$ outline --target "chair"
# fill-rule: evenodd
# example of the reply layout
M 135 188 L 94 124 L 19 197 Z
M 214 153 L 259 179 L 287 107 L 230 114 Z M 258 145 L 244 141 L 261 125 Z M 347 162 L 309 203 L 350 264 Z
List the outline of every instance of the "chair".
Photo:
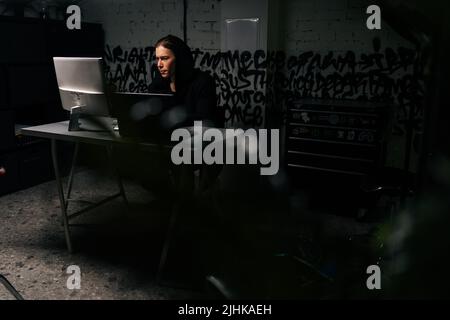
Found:
M 160 284 L 168 284 L 163 278 L 163 275 L 167 260 L 169 251 L 174 239 L 176 226 L 179 224 L 180 212 L 182 209 L 186 209 L 186 205 L 192 204 L 202 196 L 204 200 L 206 196 L 212 203 L 216 210 L 220 208 L 216 205 L 218 192 L 218 186 L 220 183 L 219 176 L 224 165 L 215 165 L 211 166 L 201 165 L 181 165 L 180 167 L 172 166 L 170 171 L 170 177 L 172 188 L 174 191 L 175 201 L 173 202 L 168 225 L 157 272 L 156 278 L 156 282 Z M 214 108 L 212 119 L 206 122 L 214 127 L 223 128 L 225 124 L 225 112 L 223 108 Z
M 222 166 L 215 166 L 211 167 L 188 165 L 183 165 L 175 172 L 171 172 L 171 179 L 174 186 L 174 194 L 175 200 L 172 206 L 171 212 L 157 272 L 156 279 L 156 283 L 172 286 L 175 286 L 170 281 L 164 281 L 163 276 L 164 270 L 166 266 L 169 251 L 173 243 L 175 236 L 175 229 L 180 223 L 180 216 L 181 210 L 193 209 L 197 200 L 201 198 L 205 200 L 206 198 L 214 204 L 215 198 L 217 194 L 217 187 L 220 182 L 218 177 L 220 173 Z M 178 283 L 176 286 L 180 286 Z

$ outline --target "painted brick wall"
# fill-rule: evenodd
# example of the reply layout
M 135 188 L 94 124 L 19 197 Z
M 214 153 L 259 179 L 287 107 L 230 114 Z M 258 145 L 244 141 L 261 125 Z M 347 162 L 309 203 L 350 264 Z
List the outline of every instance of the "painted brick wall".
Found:
M 183 0 L 106 0 L 86 2 L 82 6 L 83 21 L 102 23 L 105 33 L 105 54 L 107 65 L 107 78 L 113 82 L 123 91 L 146 91 L 146 87 L 151 83 L 152 57 L 154 53 L 153 44 L 160 38 L 168 34 L 173 34 L 183 38 Z M 219 26 L 220 12 L 219 0 L 189 0 L 188 5 L 187 18 L 187 41 L 191 48 L 196 48 L 204 52 L 217 52 L 220 48 L 220 30 Z
M 321 97 L 325 94 L 338 99 L 357 99 L 362 98 L 371 100 L 390 99 L 397 105 L 394 115 L 394 130 L 390 140 L 388 164 L 397 167 L 402 167 L 405 147 L 406 124 L 409 113 L 413 113 L 414 125 L 413 144 L 417 145 L 420 137 L 423 112 L 421 104 L 423 84 L 420 72 L 420 62 L 412 44 L 402 38 L 383 20 L 381 30 L 368 30 L 366 26 L 367 16 L 366 9 L 373 2 L 366 0 L 286 0 L 282 9 L 285 19 L 280 19 L 283 41 L 283 50 L 288 57 L 298 57 L 298 62 L 290 65 L 302 69 L 298 72 L 294 71 L 286 65 L 283 71 L 285 77 L 294 81 L 287 82 L 282 90 L 300 92 L 306 87 L 314 89 L 304 91 L 301 95 Z M 332 85 L 326 89 L 318 90 L 324 84 L 320 80 L 327 79 L 344 86 L 347 79 L 348 90 L 338 90 Z M 358 81 L 358 74 L 369 84 L 365 87 L 355 88 L 348 84 L 354 80 Z M 328 61 L 346 61 L 350 63 L 340 63 L 324 66 L 328 55 Z M 412 168 L 416 167 L 418 159 L 415 152 L 412 159 Z
M 318 51 L 327 51 L 332 50 L 336 52 L 352 50 L 358 53 L 369 52 L 373 50 L 372 41 L 373 37 L 378 37 L 384 40 L 382 45 L 394 47 L 403 46 L 410 47 L 411 45 L 404 40 L 383 21 L 381 30 L 370 31 L 366 27 L 366 22 L 368 15 L 365 10 L 373 2 L 365 0 L 285 0 L 283 25 L 281 27 L 284 34 L 284 49 L 288 55 L 295 54 L 301 51 L 309 50 Z
M 274 56 L 270 53 L 240 52 L 237 57 L 232 53 L 220 53 L 221 40 L 220 29 L 221 7 L 227 0 L 188 0 L 187 25 L 188 43 L 196 54 L 198 66 L 211 72 L 215 77 L 222 105 L 227 104 L 229 124 L 233 125 L 256 126 L 264 123 L 266 101 L 273 102 L 271 106 L 278 107 L 284 100 L 271 101 L 276 93 L 295 94 L 299 96 L 328 97 L 336 99 L 366 99 L 375 100 L 388 98 L 398 105 L 395 116 L 394 134 L 391 145 L 392 165 L 401 167 L 408 114 L 413 113 L 415 146 L 419 142 L 423 112 L 420 100 L 424 95 L 420 71 L 420 62 L 413 47 L 382 21 L 382 30 L 371 31 L 366 28 L 366 8 L 372 3 L 368 0 L 280 0 L 279 53 Z M 108 78 L 120 86 L 121 91 L 145 91 L 152 78 L 152 65 L 153 45 L 156 40 L 169 33 L 183 37 L 183 0 L 98 0 L 100 1 L 81 1 L 82 21 L 102 23 L 105 31 L 105 55 L 108 67 Z M 279 64 L 278 74 L 267 70 L 275 64 Z M 38 16 L 37 11 L 26 10 L 25 16 Z M 49 12 L 50 18 L 57 18 L 56 13 Z M 363 81 L 364 85 L 354 86 L 357 81 Z M 272 90 L 276 83 L 279 90 Z M 5 7 L 0 3 L 0 12 Z M 274 74 L 279 77 L 269 79 Z
M 161 37 L 170 33 L 183 38 L 183 0 L 106 0 L 87 2 L 83 4 L 84 20 L 91 22 L 101 22 L 105 28 L 106 43 L 112 46 L 120 45 L 125 48 L 142 47 L 154 44 Z M 220 49 L 220 30 L 218 22 L 220 18 L 220 4 L 218 0 L 189 0 L 188 4 L 187 39 L 190 47 L 216 51 Z
M 182 37 L 182 1 L 178 0 L 106 0 L 104 1 L 92 1 L 83 3 L 82 12 L 86 21 L 102 23 L 105 31 L 105 41 L 107 45 L 114 46 L 120 45 L 125 49 L 136 47 L 145 47 L 153 44 L 156 40 L 169 33 Z
M 187 24 L 187 40 L 189 45 L 193 48 L 198 48 L 203 51 L 216 52 L 220 49 L 220 2 L 217 0 L 196 0 L 194 1 L 188 1 L 187 14 L 188 19 Z
M 280 32 L 281 68 L 278 74 L 282 79 L 275 79 L 283 93 L 295 92 L 301 97 L 305 96 L 328 97 L 338 99 L 355 99 L 362 98 L 375 100 L 387 98 L 400 105 L 395 116 L 396 125 L 391 148 L 391 165 L 401 167 L 405 133 L 405 120 L 411 110 L 415 115 L 415 121 L 420 124 L 422 113 L 419 106 L 420 92 L 420 76 L 416 73 L 418 62 L 412 46 L 399 36 L 383 21 L 381 30 L 371 31 L 366 28 L 366 7 L 372 3 L 366 0 L 284 0 L 281 5 Z M 183 0 L 110 0 L 86 2 L 83 8 L 85 21 L 102 22 L 106 33 L 106 51 L 111 79 L 122 84 L 121 90 L 143 91 L 151 80 L 151 57 L 153 53 L 151 45 L 161 36 L 171 33 L 182 37 Z M 220 24 L 221 2 L 217 0 L 188 0 L 187 33 L 188 43 L 196 53 L 197 65 L 214 73 L 222 104 L 227 102 L 229 124 L 249 126 L 264 123 L 265 103 L 259 101 L 266 99 L 265 84 L 257 83 L 255 75 L 266 75 L 266 67 L 255 67 L 256 53 L 239 53 L 239 59 L 251 56 L 246 65 L 239 63 L 230 68 L 230 55 L 220 53 Z M 343 88 L 332 84 L 347 79 L 354 81 L 356 76 L 365 77 L 366 85 L 354 88 L 348 83 Z M 235 90 L 245 82 L 250 84 Z M 266 58 L 269 65 L 271 61 L 268 53 Z M 415 131 L 415 137 L 420 131 L 420 126 Z M 327 86 L 323 87 L 324 81 L 328 81 Z M 273 105 L 280 105 L 280 100 Z

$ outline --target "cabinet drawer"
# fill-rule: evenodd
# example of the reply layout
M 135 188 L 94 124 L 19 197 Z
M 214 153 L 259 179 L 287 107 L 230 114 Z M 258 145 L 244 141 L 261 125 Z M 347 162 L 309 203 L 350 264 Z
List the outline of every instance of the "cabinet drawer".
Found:
M 353 112 L 330 112 L 311 110 L 294 110 L 289 113 L 289 121 L 302 124 L 319 125 L 326 125 L 346 127 L 351 127 L 371 129 L 377 129 L 379 126 L 379 116 L 376 114 L 368 114 Z
M 338 156 L 355 158 L 372 159 L 378 159 L 380 155 L 380 144 L 374 145 L 358 145 L 347 143 L 338 143 L 330 141 L 320 141 L 311 139 L 289 138 L 287 142 L 287 150 L 295 151 L 299 151 L 311 153 L 321 153 L 321 154 Z
M 300 172 L 304 178 L 309 170 L 311 179 L 315 180 L 318 175 L 327 179 L 329 175 L 335 177 L 341 182 L 344 174 L 346 182 L 349 176 L 354 178 L 352 182 L 357 183 L 361 177 L 371 173 L 384 164 L 386 138 L 388 119 L 388 110 L 392 108 L 387 104 L 374 102 L 316 99 L 302 99 L 295 101 L 291 101 L 288 107 L 288 111 L 286 131 L 286 160 L 290 172 Z
M 375 161 L 366 159 L 358 158 L 335 156 L 328 155 L 294 151 L 288 151 L 286 156 L 288 165 L 294 167 L 308 168 L 323 171 L 329 171 L 333 170 L 339 172 L 353 174 L 364 174 L 374 170 L 376 165 Z
M 375 130 L 362 128 L 342 127 L 336 127 L 313 125 L 299 124 L 293 123 L 288 126 L 288 136 L 292 137 L 325 140 L 362 144 L 373 144 L 380 140 L 380 134 Z

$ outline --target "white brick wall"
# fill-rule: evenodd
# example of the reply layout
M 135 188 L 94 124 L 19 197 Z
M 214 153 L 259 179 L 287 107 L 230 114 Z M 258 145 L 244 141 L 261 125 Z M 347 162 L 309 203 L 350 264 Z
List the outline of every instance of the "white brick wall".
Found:
M 125 49 L 133 47 L 144 47 L 152 45 L 161 37 L 170 33 L 182 37 L 182 17 L 183 13 L 182 4 L 182 0 L 154 0 L 150 1 L 146 0 L 106 0 L 104 1 L 91 1 L 82 3 L 82 11 L 85 21 L 94 22 L 101 22 L 105 31 L 105 43 L 113 46 L 120 45 Z
M 281 28 L 284 32 L 284 45 L 281 49 L 285 51 L 289 55 L 296 55 L 299 51 L 319 51 L 319 52 L 331 50 L 338 51 L 344 51 L 351 50 L 357 53 L 373 51 L 372 41 L 374 37 L 379 37 L 382 41 L 381 43 L 382 47 L 391 47 L 395 48 L 399 46 L 411 47 L 411 44 L 401 38 L 382 20 L 382 30 L 368 30 L 366 26 L 366 21 L 368 16 L 366 12 L 367 7 L 372 3 L 367 0 L 286 0 L 285 4 L 283 24 Z M 312 29 L 312 33 L 307 31 Z
M 188 1 L 187 14 L 188 19 L 187 24 L 187 36 L 188 44 L 193 48 L 198 48 L 204 51 L 216 52 L 220 50 L 220 2 L 217 0 L 197 0 L 193 1 Z
M 284 0 L 279 17 L 281 36 L 279 49 L 283 50 L 287 56 L 298 56 L 302 53 L 310 51 L 314 54 L 321 54 L 323 58 L 328 52 L 332 52 L 334 57 L 340 56 L 344 57 L 349 50 L 356 55 L 356 60 L 360 61 L 361 54 L 374 54 L 373 41 L 377 36 L 381 41 L 381 52 L 388 47 L 396 50 L 400 47 L 412 48 L 412 45 L 398 35 L 382 20 L 382 30 L 367 30 L 366 25 L 367 16 L 366 9 L 372 3 L 368 0 Z M 101 22 L 105 30 L 106 42 L 111 48 L 120 45 L 124 52 L 133 48 L 141 48 L 153 45 L 156 40 L 169 33 L 183 37 L 183 0 L 105 0 L 83 2 L 82 12 L 84 21 Z M 189 46 L 194 49 L 199 49 L 203 52 L 216 53 L 221 47 L 220 25 L 222 1 L 216 0 L 188 0 L 187 19 L 187 38 Z M 321 71 L 324 76 L 336 71 L 330 67 Z M 397 73 L 390 76 L 396 79 L 402 76 Z M 401 161 L 401 155 L 394 159 Z M 220 66 L 215 72 L 221 73 Z M 407 73 L 413 72 L 410 67 Z M 401 162 L 393 165 L 401 166 Z
M 342 51 L 351 50 L 356 53 L 373 51 L 372 41 L 374 37 L 382 38 L 382 47 L 410 46 L 410 44 L 398 36 L 386 23 L 382 22 L 382 30 L 374 31 L 366 29 L 366 7 L 372 3 L 367 0 L 285 0 L 285 4 L 282 10 L 281 28 L 283 37 L 281 49 L 286 51 L 287 55 L 297 55 L 299 51 Z M 83 2 L 83 17 L 84 21 L 102 22 L 105 30 L 106 43 L 112 45 L 120 45 L 124 48 L 131 47 L 144 47 L 152 44 L 161 37 L 170 33 L 183 37 L 183 0 L 104 0 Z M 193 48 L 198 48 L 204 51 L 214 52 L 220 50 L 220 8 L 221 4 L 219 0 L 188 0 L 187 29 L 188 44 Z
M 105 42 L 112 46 L 121 45 L 124 49 L 134 47 L 143 47 L 152 45 L 160 38 L 168 34 L 172 34 L 183 38 L 183 0 L 106 0 L 104 1 L 96 1 L 84 2 L 82 8 L 83 20 L 91 22 L 102 22 L 105 32 Z M 209 51 L 216 51 L 220 49 L 220 28 L 219 24 L 220 14 L 220 4 L 218 0 L 189 0 L 187 16 L 188 16 L 187 27 L 188 42 L 191 47 Z

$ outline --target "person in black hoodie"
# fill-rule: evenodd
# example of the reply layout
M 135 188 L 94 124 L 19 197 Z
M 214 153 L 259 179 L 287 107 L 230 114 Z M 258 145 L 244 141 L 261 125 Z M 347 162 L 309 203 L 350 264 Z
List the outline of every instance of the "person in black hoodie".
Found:
M 217 103 L 216 86 L 213 77 L 208 73 L 194 67 L 194 60 L 190 49 L 184 41 L 174 35 L 168 35 L 155 42 L 155 55 L 157 71 L 149 87 L 149 92 L 173 96 L 169 97 L 164 96 L 151 98 L 151 102 L 146 104 L 147 110 L 141 113 L 144 118 L 135 124 L 145 131 L 145 138 L 152 140 L 156 139 L 165 143 L 169 142 L 172 133 L 176 128 L 193 126 L 195 121 L 202 121 L 203 127 L 217 127 L 222 128 L 224 124 L 224 117 Z M 181 167 L 170 163 L 170 159 L 152 156 L 141 159 L 143 185 L 148 189 L 155 190 L 154 186 L 164 186 L 169 182 L 165 172 L 170 171 L 177 184 L 180 180 L 189 181 L 188 186 L 183 189 L 192 189 L 192 178 L 181 179 Z M 201 185 L 200 190 L 208 189 L 221 171 L 222 165 L 200 166 L 191 166 L 193 171 L 201 169 Z
M 163 129 L 168 130 L 184 126 L 192 126 L 194 121 L 198 120 L 203 122 L 203 126 L 223 127 L 223 118 L 220 114 L 220 110 L 217 106 L 217 101 L 216 88 L 214 80 L 209 74 L 194 67 L 194 61 L 190 49 L 182 39 L 172 35 L 168 35 L 157 41 L 155 45 L 155 51 L 156 63 L 158 71 L 149 88 L 150 93 L 174 94 L 173 107 L 163 109 L 160 115 L 160 123 Z
M 217 105 L 217 99 L 215 81 L 211 75 L 194 67 L 194 61 L 190 49 L 184 41 L 174 35 L 167 35 L 156 42 L 155 49 L 156 64 L 158 71 L 149 88 L 150 93 L 173 94 L 172 102 L 154 103 L 156 107 L 154 113 L 159 124 L 157 129 L 167 138 L 176 128 L 193 126 L 194 121 L 202 121 L 203 127 L 224 127 L 224 117 Z M 221 169 L 222 165 L 213 165 L 202 171 L 202 189 L 208 188 L 217 176 Z M 177 171 L 176 167 L 172 166 L 172 171 Z
M 211 75 L 194 67 L 194 61 L 190 49 L 182 39 L 172 35 L 168 35 L 157 41 L 155 45 L 155 52 L 156 64 L 158 71 L 149 88 L 150 93 L 173 94 L 172 104 L 160 103 L 160 114 L 156 113 L 159 124 L 159 128 L 167 138 L 176 128 L 193 126 L 195 121 L 202 121 L 203 127 L 217 127 L 222 128 L 224 124 L 224 119 L 217 105 L 217 99 L 215 81 Z M 211 216 L 211 212 L 200 209 L 202 200 L 194 200 L 194 193 L 200 194 L 210 189 L 222 169 L 222 165 L 188 165 L 178 166 L 169 164 L 179 197 L 181 201 L 183 214 L 191 223 L 195 220 L 195 226 L 199 223 L 206 224 L 211 233 L 207 238 L 210 239 L 217 222 Z M 207 248 L 199 249 L 206 240 L 201 235 L 193 236 L 194 240 L 196 252 L 203 252 L 200 265 L 194 263 L 192 266 L 193 270 L 200 270 L 204 272 L 217 262 L 211 256 Z M 198 191 L 194 192 L 195 185 L 194 180 L 195 171 L 199 172 L 200 179 Z M 207 244 L 212 241 L 206 239 Z M 210 258 L 204 260 L 205 256 Z
M 151 98 L 144 104 L 137 104 L 132 107 L 130 113 L 141 139 L 164 144 L 169 143 L 172 132 L 177 128 L 194 126 L 194 121 L 202 121 L 203 127 L 224 127 L 224 117 L 221 110 L 217 105 L 216 84 L 211 75 L 194 67 L 194 60 L 190 49 L 184 41 L 174 35 L 168 35 L 155 42 L 155 53 L 157 70 L 149 87 L 149 92 L 171 96 L 156 96 Z M 173 165 L 166 155 L 146 154 L 139 153 L 134 157 L 127 157 L 134 160 L 133 165 L 126 166 L 138 173 L 130 175 L 138 176 L 142 186 L 154 193 L 161 193 L 167 196 L 172 184 L 168 174 L 172 172 L 172 179 L 181 180 L 180 167 Z M 207 189 L 216 178 L 222 167 L 221 165 L 213 165 L 202 171 L 203 189 Z M 189 181 L 192 185 L 192 179 L 183 179 Z M 200 169 L 196 165 L 193 170 Z

